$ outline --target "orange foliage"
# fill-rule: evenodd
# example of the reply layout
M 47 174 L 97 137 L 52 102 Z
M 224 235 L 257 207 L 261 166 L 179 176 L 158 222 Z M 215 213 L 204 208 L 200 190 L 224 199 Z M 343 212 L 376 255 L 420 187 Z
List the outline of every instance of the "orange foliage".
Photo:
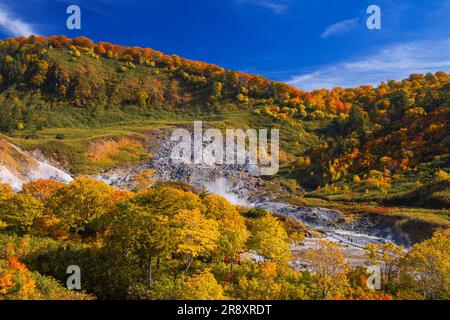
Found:
M 108 161 L 116 155 L 123 149 L 140 148 L 141 144 L 138 141 L 127 138 L 123 138 L 117 141 L 115 140 L 106 140 L 98 142 L 92 142 L 87 152 L 87 156 L 97 161 Z
M 35 181 L 30 182 L 24 185 L 22 189 L 22 193 L 31 195 L 41 201 L 44 201 L 51 197 L 54 192 L 60 188 L 64 186 L 64 184 L 56 181 L 50 180 L 44 180 L 40 179 Z
M 27 270 L 26 266 L 22 263 L 20 262 L 18 258 L 13 256 L 8 258 L 8 264 L 10 269 L 14 270 L 25 271 Z

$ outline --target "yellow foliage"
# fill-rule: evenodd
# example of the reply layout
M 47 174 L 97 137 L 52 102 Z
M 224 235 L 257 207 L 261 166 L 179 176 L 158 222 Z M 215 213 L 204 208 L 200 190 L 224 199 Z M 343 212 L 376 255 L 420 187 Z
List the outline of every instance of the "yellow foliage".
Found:
M 446 173 L 448 172 L 442 170 L 438 170 L 435 174 L 436 179 L 439 181 L 450 181 L 450 173 Z
M 249 234 L 249 233 L 245 224 L 245 220 L 240 214 L 237 209 L 224 198 L 214 195 L 206 196 L 203 202 L 207 208 L 207 217 L 210 217 L 218 221 L 220 236 L 218 240 L 219 254 L 232 261 L 234 261 L 244 247 Z
M 373 188 L 380 189 L 387 189 L 391 187 L 391 185 L 389 182 L 392 180 L 388 177 L 385 177 L 382 172 L 377 171 L 375 170 L 371 170 L 366 180 L 365 181 L 365 186 L 369 189 L 375 189 Z
M 251 234 L 248 241 L 249 247 L 268 259 L 276 261 L 288 261 L 291 257 L 291 251 L 288 242 L 288 236 L 280 221 L 271 215 L 268 214 L 256 220 L 252 223 Z
M 300 157 L 296 160 L 295 165 L 296 167 L 300 169 L 306 169 L 310 167 L 311 165 L 311 159 L 308 157 Z
M 398 246 L 392 243 L 388 243 L 384 244 L 373 244 L 367 245 L 365 249 L 368 259 L 372 264 L 380 267 L 381 271 L 382 283 L 385 289 L 391 290 L 394 282 L 398 278 L 399 274 L 399 270 L 400 262 L 404 254 L 404 247 Z
M 402 264 L 402 278 L 403 286 L 406 288 L 404 293 L 425 299 L 439 299 L 446 300 L 450 299 L 450 257 L 449 253 L 450 243 L 450 229 L 437 231 L 432 238 L 421 243 L 414 245 L 407 254 Z
M 108 213 L 116 203 L 115 194 L 115 189 L 97 180 L 89 178 L 80 178 L 59 189 L 54 192 L 49 201 L 49 208 L 51 213 L 69 227 L 79 231 L 85 230 L 88 224 Z
M 181 293 L 180 300 L 222 300 L 226 299 L 224 294 L 223 289 L 209 270 L 206 270 L 194 276 L 189 278 L 185 281 L 183 289 Z
M 191 258 L 195 258 L 208 252 L 212 252 L 216 247 L 216 241 L 219 237 L 218 224 L 216 221 L 210 219 L 206 219 L 198 209 L 194 209 L 192 210 L 182 210 L 174 216 L 173 223 L 176 230 L 174 234 L 177 244 L 177 253 L 188 256 Z
M 348 281 L 347 277 L 348 267 L 345 259 L 338 245 L 335 243 L 327 241 L 319 241 L 314 247 L 306 251 L 303 258 L 307 264 L 312 270 L 317 290 L 316 294 L 319 299 L 328 299 L 344 291 L 348 286 Z

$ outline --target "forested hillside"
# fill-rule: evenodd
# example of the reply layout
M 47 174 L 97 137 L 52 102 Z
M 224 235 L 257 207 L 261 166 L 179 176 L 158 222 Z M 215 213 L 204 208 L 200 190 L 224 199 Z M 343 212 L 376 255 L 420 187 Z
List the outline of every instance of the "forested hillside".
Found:
M 404 249 L 391 243 L 367 246 L 365 255 L 371 263 L 383 266 L 383 290 L 373 291 L 366 289 L 366 268 L 353 266 L 347 263 L 337 243 L 320 241 L 299 258 L 311 267 L 307 270 L 299 270 L 290 262 L 295 255 L 288 244 L 299 244 L 304 240 L 307 232 L 306 226 L 292 218 L 275 216 L 263 210 L 234 207 L 222 197 L 203 193 L 196 194 L 187 185 L 166 183 L 137 192 L 117 190 L 96 180 L 83 178 L 67 184 L 41 180 L 26 184 L 21 192 L 15 193 L 6 185 L 0 185 L 0 299 L 155 299 L 344 299 L 449 299 L 448 247 L 450 239 L 448 229 L 437 231 L 433 238 L 415 245 L 407 254 Z M 82 290 L 90 294 L 72 292 L 61 287 L 67 278 L 67 266 L 78 265 L 82 271 Z
M 169 114 L 192 114 L 193 120 L 212 115 L 225 115 L 235 112 L 244 112 L 249 115 L 232 125 L 277 127 L 281 129 L 283 169 L 281 175 L 283 183 L 292 189 L 299 187 L 317 191 L 319 196 L 338 199 L 355 198 L 350 192 L 356 192 L 370 200 L 380 200 L 379 193 L 397 194 L 393 199 L 383 200 L 436 207 L 448 207 L 449 156 L 450 142 L 449 130 L 450 112 L 450 76 L 443 72 L 423 75 L 415 74 L 402 81 L 388 81 L 375 88 L 368 86 L 346 89 L 342 88 L 305 92 L 282 83 L 270 81 L 262 77 L 226 70 L 218 66 L 167 55 L 151 49 L 125 47 L 102 42 L 97 44 L 84 37 L 69 39 L 63 36 L 54 36 L 47 38 L 33 36 L 29 38 L 8 39 L 0 42 L 0 131 L 12 136 L 28 139 L 39 138 L 47 130 L 54 128 L 67 128 L 116 126 L 152 118 L 163 119 Z M 72 173 L 82 173 L 87 170 L 72 166 Z M 65 134 L 60 132 L 53 137 L 62 141 Z M 69 163 L 75 156 L 61 155 Z

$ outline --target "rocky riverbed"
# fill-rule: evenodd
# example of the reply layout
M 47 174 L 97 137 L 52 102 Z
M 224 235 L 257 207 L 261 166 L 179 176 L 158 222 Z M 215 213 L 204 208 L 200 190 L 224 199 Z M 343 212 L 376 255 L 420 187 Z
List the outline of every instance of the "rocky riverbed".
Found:
M 199 188 L 205 188 L 211 192 L 225 197 L 232 203 L 236 205 L 261 208 L 276 213 L 290 216 L 304 223 L 310 228 L 318 231 L 323 237 L 308 238 L 300 244 L 293 245 L 293 250 L 301 256 L 302 251 L 312 246 L 320 240 L 324 239 L 338 243 L 350 263 L 361 265 L 365 263 L 364 254 L 364 248 L 367 244 L 376 243 L 396 242 L 396 237 L 389 228 L 377 229 L 376 224 L 365 218 L 358 219 L 348 222 L 341 212 L 325 208 L 294 206 L 286 203 L 274 201 L 276 195 L 268 191 L 273 182 L 265 180 L 254 174 L 254 168 L 249 165 L 225 165 L 215 166 L 174 163 L 171 159 L 171 153 L 175 144 L 170 139 L 170 135 L 162 135 L 157 137 L 152 152 L 153 156 L 150 161 L 128 168 L 121 168 L 110 170 L 95 177 L 117 187 L 130 189 L 134 187 L 132 177 L 145 170 L 153 170 L 154 174 L 153 179 L 157 181 L 181 181 Z
M 150 161 L 129 167 L 121 168 L 114 168 L 94 177 L 116 187 L 126 189 L 134 189 L 133 178 L 146 170 L 150 169 L 154 171 L 154 176 L 152 177 L 154 181 L 179 181 L 187 183 L 198 188 L 206 188 L 215 193 L 222 191 L 228 193 L 232 193 L 240 199 L 236 204 L 253 202 L 253 198 L 257 200 L 263 194 L 267 195 L 265 186 L 269 185 L 274 183 L 265 180 L 255 174 L 256 168 L 250 164 L 240 165 L 215 165 L 174 163 L 171 158 L 171 154 L 176 142 L 171 142 L 169 134 L 162 134 L 155 138 L 154 146 L 150 152 L 154 155 Z M 226 180 L 226 185 L 222 182 Z

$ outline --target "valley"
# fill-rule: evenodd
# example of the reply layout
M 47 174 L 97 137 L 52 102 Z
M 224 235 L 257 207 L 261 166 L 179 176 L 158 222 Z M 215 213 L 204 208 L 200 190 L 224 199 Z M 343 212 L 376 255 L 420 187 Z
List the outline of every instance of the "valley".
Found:
M 165 54 L 149 48 L 127 47 L 80 37 L 72 39 L 62 36 L 32 37 L 0 40 L 0 295 L 13 299 L 210 299 L 277 300 L 310 299 L 449 299 L 450 161 L 450 75 L 444 72 L 413 74 L 403 80 L 387 80 L 377 85 L 304 91 L 287 84 L 201 62 Z M 170 138 L 176 129 L 192 129 L 196 121 L 224 136 L 228 129 L 279 131 L 279 157 L 274 175 L 260 176 L 252 162 L 212 165 L 172 162 L 171 155 L 177 142 Z M 67 280 L 67 266 L 78 265 L 83 273 L 83 292 L 68 291 L 62 284 Z M 380 265 L 383 270 L 382 289 L 374 292 L 367 287 L 366 265 Z

